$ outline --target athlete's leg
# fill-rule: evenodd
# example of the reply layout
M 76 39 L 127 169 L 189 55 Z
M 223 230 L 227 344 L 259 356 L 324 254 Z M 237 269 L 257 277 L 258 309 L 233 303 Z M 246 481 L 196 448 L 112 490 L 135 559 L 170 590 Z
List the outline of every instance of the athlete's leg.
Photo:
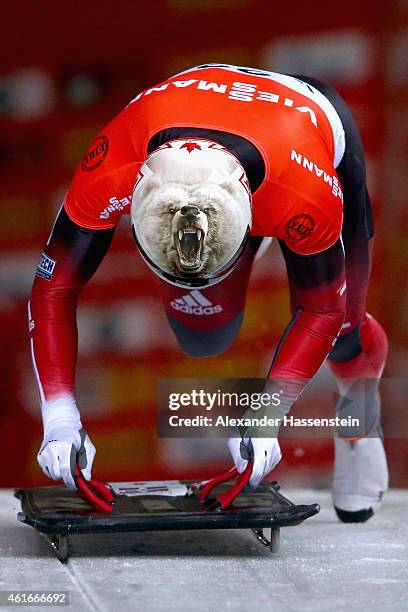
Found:
M 187 354 L 193 357 L 204 357 L 219 354 L 227 350 L 231 345 L 238 334 L 242 323 L 248 283 L 253 262 L 258 249 L 262 241 L 261 237 L 252 237 L 235 269 L 227 278 L 215 285 L 206 289 L 190 290 L 182 289 L 161 281 L 161 291 L 170 326 L 175 335 L 180 348 Z
M 340 117 L 345 131 L 346 146 L 344 155 L 337 171 L 344 193 L 344 221 L 342 235 L 345 250 L 347 289 L 347 311 L 343 329 L 328 359 L 328 364 L 338 383 L 340 394 L 336 407 L 337 413 L 343 417 L 352 416 L 360 418 L 359 441 L 349 437 L 353 434 L 347 428 L 339 429 L 335 441 L 336 458 L 333 493 L 335 505 L 341 520 L 366 520 L 372 514 L 370 510 L 381 497 L 388 484 L 387 465 L 379 428 L 380 420 L 380 401 L 378 389 L 387 354 L 387 337 L 380 324 L 366 312 L 366 300 L 371 266 L 373 239 L 373 230 L 371 206 L 366 184 L 364 153 L 359 131 L 345 102 L 332 88 L 313 79 L 300 77 L 318 89 L 330 100 Z

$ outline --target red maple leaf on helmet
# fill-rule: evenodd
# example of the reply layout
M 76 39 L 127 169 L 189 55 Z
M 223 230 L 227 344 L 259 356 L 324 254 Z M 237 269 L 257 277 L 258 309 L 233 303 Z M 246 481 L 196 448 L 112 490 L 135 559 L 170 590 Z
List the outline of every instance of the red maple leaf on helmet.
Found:
M 190 142 L 186 142 L 179 148 L 186 148 L 190 154 L 194 149 L 196 149 L 201 150 L 201 146 L 196 143 Z

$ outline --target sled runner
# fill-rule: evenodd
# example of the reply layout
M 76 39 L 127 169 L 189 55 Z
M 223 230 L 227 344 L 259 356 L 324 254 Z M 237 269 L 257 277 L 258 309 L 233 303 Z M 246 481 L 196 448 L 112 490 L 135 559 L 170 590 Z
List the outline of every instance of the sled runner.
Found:
M 46 536 L 61 562 L 67 562 L 69 555 L 69 539 L 71 535 L 90 533 L 96 534 L 140 531 L 222 529 L 251 529 L 260 543 L 274 553 L 279 549 L 280 527 L 296 526 L 320 511 L 319 504 L 295 505 L 280 493 L 278 482 L 260 485 L 255 492 L 242 492 L 226 510 L 219 504 L 214 504 L 217 498 L 227 495 L 232 484 L 222 482 L 213 487 L 211 499 L 200 501 L 197 484 L 185 481 L 154 481 L 146 482 L 110 483 L 107 494 L 102 491 L 108 511 L 98 510 L 91 506 L 91 502 L 62 486 L 56 486 L 16 490 L 15 495 L 21 502 L 21 511 L 17 516 L 18 520 L 31 526 Z M 264 529 L 271 529 L 270 539 L 265 536 Z M 109 496 L 113 499 L 110 506 Z

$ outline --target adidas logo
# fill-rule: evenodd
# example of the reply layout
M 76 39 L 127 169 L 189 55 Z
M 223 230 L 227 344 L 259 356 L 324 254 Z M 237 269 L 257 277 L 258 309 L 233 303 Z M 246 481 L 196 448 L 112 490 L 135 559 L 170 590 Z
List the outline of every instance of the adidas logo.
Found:
M 175 300 L 171 301 L 171 305 L 174 309 L 187 314 L 200 315 L 210 315 L 219 313 L 223 310 L 221 305 L 214 305 L 197 290 L 193 290 L 188 294 Z

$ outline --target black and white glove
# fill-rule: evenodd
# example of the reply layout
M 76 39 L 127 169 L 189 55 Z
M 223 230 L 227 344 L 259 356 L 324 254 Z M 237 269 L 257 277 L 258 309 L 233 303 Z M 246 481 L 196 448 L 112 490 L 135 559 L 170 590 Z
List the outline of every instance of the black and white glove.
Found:
M 274 469 L 281 459 L 281 450 L 277 438 L 251 438 L 231 437 L 228 442 L 228 447 L 232 457 L 235 466 L 239 473 L 243 473 L 247 467 L 249 458 L 253 460 L 252 472 L 249 481 L 251 487 L 256 488 L 265 477 Z
M 71 395 L 64 395 L 44 403 L 41 408 L 44 428 L 44 437 L 37 458 L 39 464 L 46 476 L 58 481 L 62 480 L 69 489 L 77 490 L 75 478 L 76 465 L 80 468 L 85 479 L 90 481 L 93 461 L 96 453 L 95 447 L 82 427 L 80 416 L 75 400 Z
M 46 476 L 58 481 L 62 480 L 69 489 L 77 490 L 75 479 L 76 464 L 80 468 L 85 479 L 89 481 L 91 477 L 92 464 L 96 453 L 95 447 L 86 433 L 83 429 L 78 430 L 62 427 L 51 430 L 43 440 L 37 459 L 39 464 Z

